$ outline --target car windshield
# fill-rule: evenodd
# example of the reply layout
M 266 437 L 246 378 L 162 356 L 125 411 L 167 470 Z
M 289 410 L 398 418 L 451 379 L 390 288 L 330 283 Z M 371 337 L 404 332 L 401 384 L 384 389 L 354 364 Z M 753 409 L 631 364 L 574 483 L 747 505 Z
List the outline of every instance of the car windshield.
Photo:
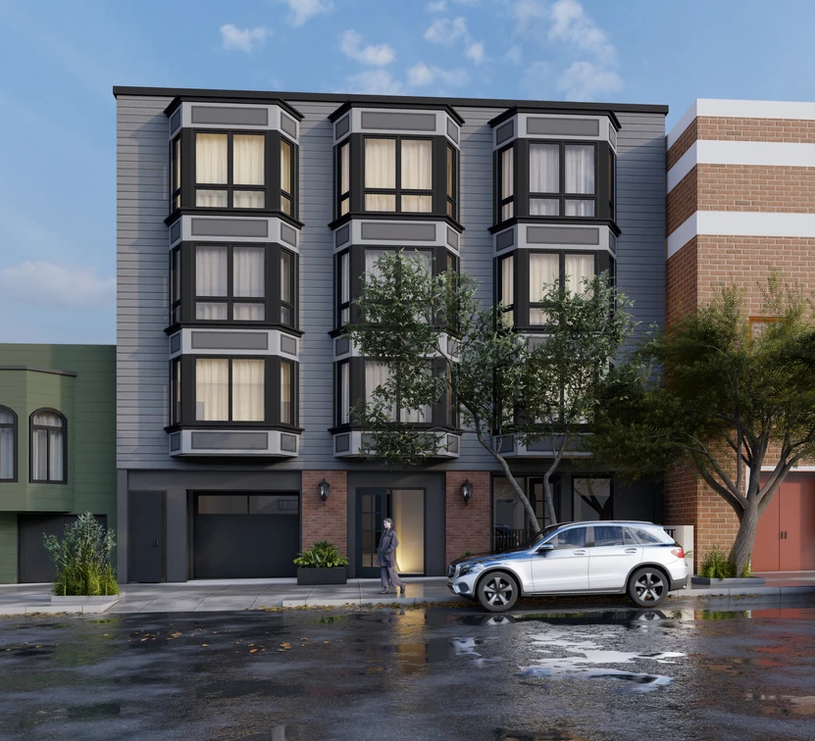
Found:
M 524 541 L 507 551 L 520 551 L 527 550 L 534 546 L 536 543 L 552 534 L 561 525 L 552 525 L 546 527 L 540 532 L 532 535 Z

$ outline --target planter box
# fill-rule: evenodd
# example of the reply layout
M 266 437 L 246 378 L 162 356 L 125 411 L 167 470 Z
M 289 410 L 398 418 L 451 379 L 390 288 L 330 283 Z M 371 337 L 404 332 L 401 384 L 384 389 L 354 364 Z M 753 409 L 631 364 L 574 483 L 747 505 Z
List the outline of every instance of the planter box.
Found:
M 113 595 L 92 596 L 74 595 L 63 596 L 51 595 L 50 600 L 52 604 L 62 605 L 86 604 L 90 605 L 107 603 L 121 600 L 126 595 L 121 592 L 119 594 Z
M 722 579 L 702 577 L 693 575 L 692 582 L 694 584 L 709 586 L 732 587 L 760 587 L 765 585 L 765 580 L 760 577 L 734 578 L 726 578 Z
M 343 566 L 334 568 L 297 568 L 297 585 L 328 585 L 345 584 L 347 579 L 347 567 Z

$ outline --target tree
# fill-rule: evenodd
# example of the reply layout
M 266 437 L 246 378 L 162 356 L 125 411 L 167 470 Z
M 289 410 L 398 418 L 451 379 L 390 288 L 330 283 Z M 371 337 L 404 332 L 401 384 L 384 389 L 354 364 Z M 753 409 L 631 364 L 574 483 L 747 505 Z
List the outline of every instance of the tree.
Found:
M 762 289 L 765 321 L 751 324 L 745 308 L 742 293 L 733 287 L 718 290 L 710 304 L 687 316 L 665 334 L 653 338 L 627 363 L 614 369 L 605 388 L 590 449 L 631 478 L 681 462 L 691 462 L 707 485 L 734 509 L 740 526 L 728 558 L 734 575 L 745 574 L 753 549 L 759 518 L 793 466 L 815 454 L 815 326 L 812 321 L 811 304 L 797 288 L 784 285 L 775 274 Z M 765 462 L 774 466 L 764 482 L 760 478 Z M 655 377 L 652 368 L 661 365 L 665 371 Z
M 358 302 L 359 316 L 345 329 L 363 357 L 379 360 L 391 370 L 382 374 L 382 383 L 352 410 L 353 423 L 370 433 L 361 452 L 401 466 L 414 466 L 437 454 L 444 438 L 437 429 L 415 426 L 441 398 L 455 399 L 465 429 L 472 430 L 481 446 L 497 461 L 522 505 L 535 533 L 540 530 L 534 509 L 514 476 L 502 451 L 502 441 L 509 436 L 524 445 L 543 440 L 551 444 L 552 458 L 543 480 L 547 518 L 556 523 L 550 478 L 563 458 L 578 449 L 580 436 L 594 412 L 596 392 L 619 346 L 634 326 L 626 309 L 629 302 L 612 288 L 605 274 L 585 283 L 581 293 L 573 293 L 554 284 L 545 288 L 544 302 L 549 320 L 545 334 L 525 336 L 509 327 L 503 306 L 484 308 L 476 299 L 477 282 L 467 275 L 450 271 L 433 277 L 419 257 L 402 251 L 381 256 L 374 271 L 367 274 Z

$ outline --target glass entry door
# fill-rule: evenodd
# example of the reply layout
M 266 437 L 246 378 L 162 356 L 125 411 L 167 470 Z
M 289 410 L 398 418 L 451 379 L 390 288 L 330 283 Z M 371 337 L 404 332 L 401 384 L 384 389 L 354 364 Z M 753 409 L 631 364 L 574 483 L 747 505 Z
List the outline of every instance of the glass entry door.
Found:
M 387 517 L 393 518 L 399 545 L 396 552 L 396 569 L 399 574 L 422 575 L 425 570 L 425 491 L 421 489 L 357 489 L 357 574 L 361 577 L 379 577 L 380 571 L 376 563 L 376 553 L 383 531 L 382 521 Z

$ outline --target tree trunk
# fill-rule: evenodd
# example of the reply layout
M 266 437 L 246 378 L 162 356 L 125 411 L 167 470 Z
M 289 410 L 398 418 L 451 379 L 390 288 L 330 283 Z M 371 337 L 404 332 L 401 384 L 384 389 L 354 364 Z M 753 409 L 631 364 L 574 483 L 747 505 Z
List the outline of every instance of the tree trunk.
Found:
M 557 519 L 554 507 L 552 489 L 548 471 L 543 480 L 546 515 L 551 525 L 557 524 Z
M 754 546 L 759 518 L 758 505 L 753 501 L 748 499 L 748 503 L 741 517 L 739 530 L 728 559 L 735 567 L 735 577 L 741 577 L 749 564 Z

